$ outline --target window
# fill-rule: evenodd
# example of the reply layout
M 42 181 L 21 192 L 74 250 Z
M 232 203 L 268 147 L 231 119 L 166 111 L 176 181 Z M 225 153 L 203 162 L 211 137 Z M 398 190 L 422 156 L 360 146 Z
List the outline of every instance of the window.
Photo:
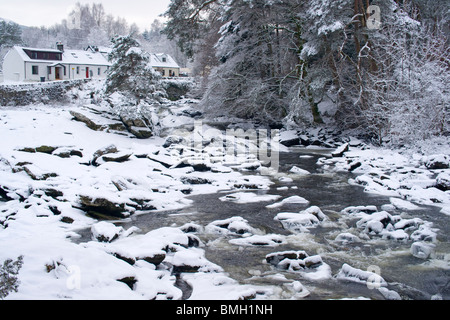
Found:
M 34 75 L 38 75 L 39 73 L 39 66 L 32 66 L 32 74 Z
M 80 68 L 81 67 L 77 66 L 76 73 L 79 74 L 80 74 Z
M 162 60 L 164 63 L 167 62 L 167 58 L 165 57 L 163 57 Z
M 101 74 L 101 68 L 98 68 L 98 76 L 102 75 Z
M 51 67 L 47 67 L 48 69 L 48 73 L 49 75 L 52 74 L 52 68 Z

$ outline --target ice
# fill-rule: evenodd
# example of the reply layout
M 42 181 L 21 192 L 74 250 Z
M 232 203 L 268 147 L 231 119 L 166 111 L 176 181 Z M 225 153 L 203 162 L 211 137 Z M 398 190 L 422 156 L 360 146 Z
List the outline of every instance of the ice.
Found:
M 427 259 L 431 256 L 434 251 L 435 245 L 425 242 L 418 241 L 413 243 L 410 250 L 412 255 L 417 258 L 422 259 Z
M 280 198 L 282 196 L 276 195 L 272 195 L 264 194 L 262 195 L 250 192 L 238 192 L 220 198 L 221 201 L 228 201 L 237 203 L 241 204 L 257 202 L 268 202 L 276 200 Z
M 319 208 L 314 206 L 298 213 L 283 212 L 276 215 L 274 219 L 278 221 L 282 224 L 285 229 L 297 232 L 308 232 L 308 229 L 314 227 L 318 226 L 321 222 L 327 219 L 327 218 Z
M 209 224 L 205 228 L 205 232 L 209 233 L 213 233 L 227 235 L 232 234 L 244 236 L 253 234 L 259 232 L 259 231 L 249 225 L 247 220 L 246 220 L 241 217 L 233 217 L 228 219 L 220 220 L 215 221 Z
M 279 202 L 269 205 L 265 206 L 268 208 L 277 208 L 282 206 L 286 204 L 308 204 L 309 202 L 309 201 L 302 197 L 298 196 L 293 196 L 286 198 Z
M 355 282 L 363 284 L 373 284 L 378 286 L 383 287 L 387 286 L 387 282 L 379 275 L 373 272 L 365 271 L 358 269 L 354 268 L 347 264 L 344 264 L 341 268 L 339 272 L 336 276 L 337 279 L 342 280 L 346 280 Z
M 275 234 L 270 234 L 266 235 L 253 235 L 251 236 L 238 239 L 233 239 L 229 241 L 232 244 L 240 246 L 255 246 L 274 247 L 278 246 L 284 243 L 285 243 L 285 238 L 283 236 Z
M 390 202 L 398 209 L 405 210 L 417 210 L 420 208 L 408 201 L 396 198 L 390 198 Z
M 311 173 L 306 170 L 300 168 L 296 166 L 294 166 L 294 168 L 293 166 L 289 172 L 294 174 L 297 175 L 311 175 L 309 174 Z

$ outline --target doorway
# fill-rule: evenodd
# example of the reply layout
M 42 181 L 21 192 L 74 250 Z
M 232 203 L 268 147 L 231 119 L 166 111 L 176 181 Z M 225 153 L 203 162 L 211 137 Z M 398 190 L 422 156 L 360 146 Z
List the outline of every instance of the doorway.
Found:
M 61 68 L 59 67 L 55 67 L 55 80 L 61 80 Z
M 86 67 L 86 79 L 89 79 L 89 67 Z

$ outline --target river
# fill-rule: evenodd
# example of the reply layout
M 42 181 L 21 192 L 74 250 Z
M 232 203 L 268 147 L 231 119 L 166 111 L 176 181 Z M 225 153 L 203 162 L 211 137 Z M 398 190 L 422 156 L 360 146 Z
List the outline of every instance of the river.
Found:
M 197 234 L 204 244 L 207 259 L 220 266 L 234 279 L 243 284 L 278 287 L 270 297 L 276 299 L 288 299 L 297 297 L 288 284 L 298 280 L 310 292 L 304 299 L 335 299 L 364 297 L 374 299 L 385 299 L 380 292 L 369 288 L 365 285 L 345 280 L 340 280 L 335 277 L 344 263 L 362 270 L 375 269 L 386 281 L 390 290 L 397 292 L 402 299 L 429 299 L 436 295 L 445 299 L 450 299 L 450 274 L 448 266 L 448 256 L 450 252 L 448 217 L 439 212 L 439 207 L 420 206 L 419 210 L 402 213 L 410 217 L 416 217 L 431 222 L 438 228 L 435 255 L 426 261 L 415 257 L 410 252 L 412 241 L 400 242 L 378 238 L 370 238 L 361 242 L 344 244 L 334 241 L 337 235 L 355 228 L 355 221 L 342 218 L 341 211 L 350 206 L 362 206 L 373 205 L 379 207 L 390 203 L 388 197 L 366 193 L 362 187 L 349 184 L 348 180 L 356 176 L 351 173 L 324 173 L 316 161 L 321 157 L 330 156 L 330 150 L 291 148 L 289 152 L 285 152 L 280 155 L 280 174 L 287 173 L 294 166 L 307 170 L 312 174 L 285 181 L 273 178 L 274 183 L 269 190 L 249 191 L 264 194 L 278 195 L 282 197 L 299 196 L 309 200 L 309 204 L 286 204 L 281 207 L 270 209 L 266 207 L 270 202 L 256 202 L 241 204 L 218 199 L 232 192 L 228 191 L 191 197 L 193 204 L 188 208 L 176 211 L 145 214 L 134 216 L 129 220 L 119 224 L 126 228 L 135 226 L 146 232 L 166 226 L 180 226 L 191 222 L 204 226 L 214 221 L 239 216 L 247 220 L 251 226 L 260 230 L 267 234 L 278 234 L 286 237 L 287 241 L 278 247 L 256 246 L 242 246 L 232 245 L 229 241 L 233 236 L 220 236 L 203 233 Z M 267 254 L 288 250 L 304 250 L 310 255 L 319 254 L 325 263 L 330 266 L 332 276 L 325 279 L 316 280 L 306 277 L 302 273 L 277 269 L 264 261 Z M 318 206 L 329 219 L 329 223 L 311 229 L 307 232 L 295 233 L 284 229 L 274 218 L 279 212 L 298 212 L 312 206 Z M 399 214 L 404 211 L 399 211 L 392 214 Z

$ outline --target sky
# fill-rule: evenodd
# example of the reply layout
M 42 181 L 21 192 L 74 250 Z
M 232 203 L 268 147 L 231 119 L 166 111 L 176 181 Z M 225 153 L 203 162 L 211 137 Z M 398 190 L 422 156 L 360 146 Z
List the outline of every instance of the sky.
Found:
M 153 21 L 161 14 L 165 12 L 171 0 L 0 0 L 0 18 L 11 20 L 21 25 L 28 26 L 44 26 L 48 27 L 60 22 L 68 17 L 68 14 L 73 6 L 78 2 L 83 4 L 90 3 L 102 3 L 106 13 L 118 17 L 125 18 L 129 24 L 136 23 L 141 30 L 149 29 Z

